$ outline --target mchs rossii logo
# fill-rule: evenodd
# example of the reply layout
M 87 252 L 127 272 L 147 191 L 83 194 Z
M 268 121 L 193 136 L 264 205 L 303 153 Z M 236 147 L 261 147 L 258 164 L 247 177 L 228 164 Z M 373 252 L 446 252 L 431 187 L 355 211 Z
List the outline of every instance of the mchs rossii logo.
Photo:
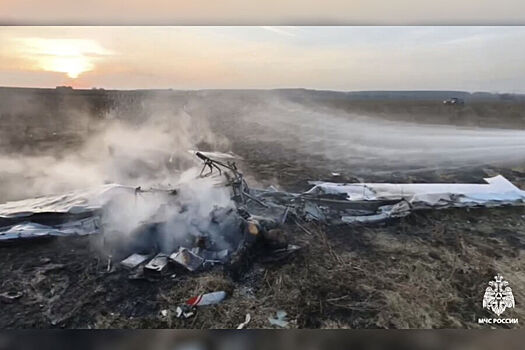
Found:
M 488 282 L 488 286 L 485 291 L 483 299 L 483 307 L 488 309 L 495 313 L 498 318 L 479 318 L 477 323 L 484 324 L 518 324 L 518 318 L 500 318 L 500 315 L 504 313 L 506 309 L 510 309 L 515 307 L 515 302 L 513 294 L 508 282 L 504 280 L 502 276 L 498 274 L 498 275 L 494 277 L 494 281 Z

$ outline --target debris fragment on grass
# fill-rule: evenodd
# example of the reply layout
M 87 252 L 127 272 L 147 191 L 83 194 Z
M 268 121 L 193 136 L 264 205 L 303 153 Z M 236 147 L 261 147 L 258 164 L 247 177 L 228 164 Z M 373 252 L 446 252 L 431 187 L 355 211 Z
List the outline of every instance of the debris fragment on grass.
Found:
M 242 329 L 246 327 L 250 321 L 251 319 L 251 315 L 248 313 L 247 312 L 245 319 L 245 321 L 238 325 L 237 328 L 238 329 Z
M 191 308 L 187 305 L 182 305 L 184 306 L 179 306 L 176 308 L 176 312 L 175 316 L 178 318 L 184 318 L 186 319 L 191 317 L 195 314 L 194 313 Z
M 286 319 L 287 313 L 283 310 L 278 310 L 276 313 L 276 318 L 270 317 L 268 319 L 271 325 L 277 326 L 283 328 L 287 328 L 289 324 L 289 323 Z
M 160 253 L 159 253 L 144 267 L 144 271 L 151 274 L 159 275 L 163 273 L 166 269 L 168 264 L 168 259 L 167 255 Z
M 171 260 L 181 265 L 191 272 L 198 270 L 205 260 L 201 257 L 195 254 L 191 251 L 185 248 L 181 247 L 178 252 L 175 253 L 170 256 L 170 260 Z
M 4 302 L 5 303 L 11 303 L 15 300 L 20 298 L 24 295 L 23 294 L 22 292 L 2 292 L 4 293 L 0 293 L 0 300 Z
M 144 262 L 149 258 L 149 255 L 135 253 L 127 257 L 126 259 L 122 260 L 120 264 L 125 267 L 129 269 L 133 269 L 135 268 Z
M 218 292 L 206 293 L 208 294 L 203 294 L 193 297 L 186 301 L 186 304 L 192 306 L 192 307 L 197 306 L 205 306 L 210 305 L 217 304 L 223 301 L 226 297 L 226 292 L 222 291 L 216 291 Z

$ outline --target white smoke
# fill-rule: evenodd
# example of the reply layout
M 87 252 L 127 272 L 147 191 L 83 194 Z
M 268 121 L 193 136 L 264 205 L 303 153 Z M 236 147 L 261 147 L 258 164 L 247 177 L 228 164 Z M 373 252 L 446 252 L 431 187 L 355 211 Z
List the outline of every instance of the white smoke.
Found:
M 103 121 L 99 121 L 93 116 L 84 115 L 82 119 L 91 119 L 94 131 L 88 134 L 81 147 L 70 150 L 60 144 L 54 149 L 26 154 L 11 152 L 0 155 L 0 174 L 5 185 L 0 188 L 0 202 L 37 196 L 55 194 L 108 183 L 116 183 L 133 186 L 154 187 L 169 187 L 177 181 L 177 175 L 197 163 L 188 150 L 197 149 L 199 144 L 203 143 L 214 146 L 227 147 L 228 141 L 212 132 L 206 119 L 192 115 L 175 105 L 163 103 L 156 105 L 153 100 L 143 104 L 141 116 L 145 119 L 133 120 L 137 117 L 122 116 L 117 119 L 113 115 L 121 112 L 110 112 Z
M 89 188 L 111 183 L 141 188 L 147 192 L 117 192 L 104 208 L 103 215 L 104 231 L 113 242 L 122 245 L 135 243 L 132 235 L 149 223 L 164 223 L 159 229 L 164 250 L 170 251 L 183 242 L 190 242 L 203 233 L 214 235 L 213 240 L 218 248 L 231 248 L 212 224 L 212 214 L 219 208 L 227 210 L 234 207 L 229 190 L 223 186 L 219 186 L 210 178 L 203 179 L 198 177 L 202 165 L 200 160 L 187 151 L 198 149 L 202 142 L 210 147 L 227 146 L 227 140 L 216 135 L 210 128 L 206 119 L 190 113 L 176 104 L 154 96 L 139 103 L 141 110 L 135 114 L 123 115 L 123 111 L 117 108 L 107 113 L 104 119 L 94 122 L 93 130 L 78 149 L 70 150 L 59 147 L 55 150 L 30 155 L 15 153 L 4 154 L 0 158 L 1 174 L 10 182 L 2 187 L 0 202 L 44 195 L 59 194 L 78 189 Z M 166 193 L 170 189 L 176 189 L 177 195 L 172 196 Z M 96 120 L 95 116 L 84 116 L 85 119 Z
M 199 177 L 199 168 L 190 168 L 179 176 L 175 184 L 173 194 L 166 191 L 126 192 L 121 192 L 113 196 L 109 202 L 104 208 L 103 221 L 104 231 L 113 245 L 121 246 L 129 242 L 136 244 L 148 244 L 147 240 L 154 240 L 160 250 L 166 253 L 171 253 L 180 246 L 193 247 L 198 237 L 205 237 L 207 242 L 213 244 L 213 250 L 234 249 L 240 227 L 234 204 L 232 200 L 230 191 L 224 186 L 223 179 L 219 177 Z
M 318 106 L 308 106 L 274 97 L 239 114 L 239 125 L 245 125 L 243 131 L 248 139 L 256 132 L 258 141 L 281 146 L 282 152 L 295 152 L 298 157 L 318 157 L 324 159 L 327 166 L 332 167 L 343 165 L 356 171 L 361 167 L 367 171 L 371 169 L 384 170 L 393 170 L 449 168 L 490 164 L 514 164 L 525 160 L 525 130 L 500 129 L 459 127 L 450 125 L 429 125 L 385 120 L 375 117 Z

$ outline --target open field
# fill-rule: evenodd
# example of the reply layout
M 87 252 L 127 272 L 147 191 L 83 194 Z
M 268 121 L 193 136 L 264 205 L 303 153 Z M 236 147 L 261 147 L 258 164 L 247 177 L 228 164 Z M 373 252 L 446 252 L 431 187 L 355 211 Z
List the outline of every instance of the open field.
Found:
M 451 94 L 391 96 L 346 96 L 336 93 L 302 90 L 280 91 L 250 91 L 138 92 L 1 90 L 1 101 L 2 141 L 0 202 L 92 185 L 94 181 L 118 181 L 139 186 L 147 180 L 161 181 L 153 175 L 163 171 L 144 161 L 144 149 L 170 147 L 231 152 L 243 158 L 237 162 L 251 186 L 274 185 L 291 192 L 308 190 L 308 180 L 400 182 L 482 182 L 482 178 L 501 174 L 524 190 L 525 184 L 525 103 L 522 97 L 478 96 L 467 99 L 464 107 L 443 106 L 441 100 Z M 239 275 L 221 267 L 195 274 L 180 272 L 157 281 L 129 280 L 127 270 L 107 270 L 107 257 L 100 252 L 100 237 L 64 238 L 0 247 L 0 291 L 22 291 L 21 298 L 1 305 L 0 328 L 56 327 L 77 328 L 235 328 L 250 313 L 249 329 L 271 327 L 268 320 L 278 309 L 287 311 L 290 328 L 487 328 L 476 321 L 491 314 L 481 306 L 486 285 L 499 272 L 511 285 L 517 305 L 503 315 L 525 321 L 525 284 L 523 254 L 525 250 L 525 209 L 521 207 L 425 210 L 388 223 L 362 226 L 307 226 L 308 233 L 292 224 L 283 228 L 290 241 L 302 247 L 297 254 L 277 263 L 264 263 L 264 257 L 254 252 L 251 261 Z M 195 316 L 184 320 L 174 317 L 176 307 L 194 294 L 225 289 L 230 295 L 223 303 L 198 310 Z M 114 138 L 136 136 L 127 143 L 118 143 L 110 153 L 133 155 L 130 163 L 104 155 L 89 142 L 101 134 Z M 116 122 L 133 125 L 134 133 L 106 133 Z M 119 172 L 108 166 L 119 161 Z M 512 328 L 520 325 L 497 325 Z M 169 154 L 175 149 L 162 149 Z

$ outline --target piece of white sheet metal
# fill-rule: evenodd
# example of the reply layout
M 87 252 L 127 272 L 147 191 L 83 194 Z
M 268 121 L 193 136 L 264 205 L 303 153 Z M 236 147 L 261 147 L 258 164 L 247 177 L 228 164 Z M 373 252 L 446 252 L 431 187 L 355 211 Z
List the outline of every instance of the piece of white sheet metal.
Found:
M 393 205 L 387 205 L 379 207 L 377 213 L 372 215 L 346 216 L 342 216 L 341 219 L 342 222 L 350 224 L 368 224 L 380 222 L 385 221 L 389 219 L 400 218 L 409 215 L 411 211 L 409 204 L 405 201 L 401 201 Z
M 134 253 L 125 259 L 120 262 L 121 265 L 129 269 L 133 269 L 135 268 L 146 261 L 151 257 L 149 256 L 151 255 Z
M 101 186 L 86 190 L 73 191 L 62 195 L 52 195 L 0 204 L 0 219 L 4 226 L 0 228 L 0 241 L 8 241 L 16 239 L 25 239 L 52 236 L 86 235 L 100 232 L 100 217 L 94 213 L 100 209 L 113 198 L 123 194 L 135 196 L 135 188 L 113 184 Z M 46 215 L 47 219 L 44 225 L 34 218 L 36 214 Z
M 39 238 L 49 236 L 80 236 L 98 233 L 100 232 L 100 218 L 95 216 L 83 219 L 71 221 L 66 223 L 52 226 L 31 222 L 25 222 L 2 228 L 0 228 L 0 241 L 9 241 L 19 239 Z
M 306 192 L 307 194 L 320 195 L 344 195 L 346 200 L 351 201 L 404 200 L 408 202 L 413 209 L 422 208 L 431 208 L 477 206 L 522 205 L 525 201 L 525 193 L 502 176 L 498 175 L 490 178 L 485 178 L 486 184 L 474 184 L 434 183 L 424 184 L 420 183 L 410 184 L 375 183 L 362 183 L 348 184 L 324 182 L 315 182 L 313 188 Z
M 85 190 L 73 191 L 66 194 L 45 196 L 0 204 L 0 217 L 11 218 L 24 217 L 39 213 L 60 213 L 79 214 L 93 211 L 99 209 L 118 193 L 134 193 L 135 188 L 114 184 L 109 184 Z

